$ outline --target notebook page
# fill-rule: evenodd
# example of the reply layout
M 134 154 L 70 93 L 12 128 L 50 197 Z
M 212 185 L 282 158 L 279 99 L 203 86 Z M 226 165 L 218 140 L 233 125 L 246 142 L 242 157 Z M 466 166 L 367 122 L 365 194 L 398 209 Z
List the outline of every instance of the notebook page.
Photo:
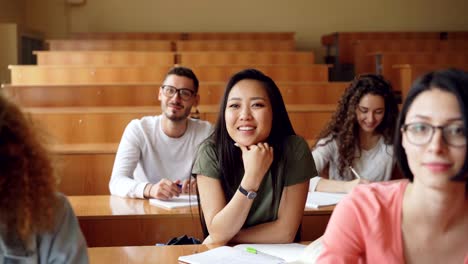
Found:
M 184 256 L 180 256 L 178 260 L 186 263 L 195 264 L 221 263 L 226 264 L 281 264 L 285 263 L 285 261 L 276 257 L 263 254 L 256 254 L 250 253 L 244 250 L 234 248 L 226 246 L 222 246 L 200 253 Z
M 303 252 L 306 246 L 301 244 L 293 243 L 287 244 L 242 244 L 234 246 L 234 248 L 242 249 L 244 252 L 247 247 L 254 248 L 259 251 L 263 253 L 281 258 L 287 261 L 293 261 L 299 258 L 299 257 Z
M 320 237 L 307 246 L 297 260 L 290 262 L 287 263 L 290 264 L 311 264 L 315 263 L 322 251 L 323 246 L 322 243 L 322 237 Z
M 315 192 L 309 192 L 307 198 L 306 204 L 306 208 L 314 208 L 316 209 L 323 206 L 335 205 L 336 204 L 347 195 L 344 193 L 333 193 L 321 192 L 317 192 L 313 191 Z
M 192 195 L 182 194 L 178 197 L 174 197 L 170 200 L 164 201 L 165 200 L 153 199 L 149 199 L 150 204 L 153 205 L 164 208 L 169 209 L 178 208 L 182 207 L 197 206 L 198 204 L 196 195 Z

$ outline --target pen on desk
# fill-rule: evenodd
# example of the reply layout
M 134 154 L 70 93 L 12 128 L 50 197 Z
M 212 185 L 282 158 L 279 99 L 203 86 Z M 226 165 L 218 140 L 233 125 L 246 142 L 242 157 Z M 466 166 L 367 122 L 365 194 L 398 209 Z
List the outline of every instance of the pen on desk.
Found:
M 352 166 L 349 166 L 350 169 L 354 175 L 357 179 L 361 179 L 360 175 L 356 172 Z

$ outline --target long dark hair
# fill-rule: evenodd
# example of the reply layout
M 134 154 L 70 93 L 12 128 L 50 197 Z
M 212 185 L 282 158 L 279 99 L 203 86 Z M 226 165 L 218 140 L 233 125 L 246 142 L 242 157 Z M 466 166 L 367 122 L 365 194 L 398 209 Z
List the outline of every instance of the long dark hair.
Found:
M 399 129 L 396 131 L 394 147 L 396 160 L 404 176 L 412 181 L 413 181 L 414 176 L 409 167 L 405 150 L 403 149 L 402 142 L 403 135 L 400 129 L 404 124 L 408 111 L 416 97 L 417 97 L 424 92 L 433 89 L 438 89 L 453 94 L 457 99 L 460 109 L 465 130 L 465 136 L 468 141 L 468 136 L 466 132 L 468 125 L 468 73 L 464 71 L 456 69 L 446 69 L 425 74 L 416 80 L 409 91 L 401 111 L 397 124 Z M 467 175 L 468 171 L 468 148 L 466 149 L 464 166 L 461 169 L 452 179 L 456 181 L 466 181 L 467 194 L 468 192 L 468 179 Z
M 386 144 L 390 146 L 393 142 L 393 138 L 398 114 L 398 108 L 391 84 L 379 75 L 368 74 L 358 76 L 352 81 L 339 100 L 337 108 L 330 121 L 319 135 L 318 139 L 326 138 L 330 139 L 319 145 L 324 145 L 336 139 L 338 147 L 338 172 L 346 178 L 345 168 L 352 165 L 356 157 L 356 148 L 360 154 L 359 134 L 359 125 L 357 121 L 356 110 L 361 99 L 367 94 L 382 96 L 384 100 L 385 108 L 384 116 L 380 124 L 376 127 L 375 132 L 381 134 Z
M 274 150 L 274 157 L 270 170 L 278 172 L 285 168 L 279 168 L 278 164 L 285 164 L 279 161 L 288 158 L 283 155 L 286 138 L 291 135 L 295 135 L 295 133 L 288 115 L 282 96 L 278 87 L 272 79 L 256 69 L 247 69 L 237 73 L 231 77 L 226 86 L 222 99 L 218 116 L 213 133 L 207 140 L 215 145 L 219 162 L 220 178 L 226 200 L 229 201 L 235 193 L 231 190 L 236 190 L 242 179 L 242 175 L 236 174 L 243 165 L 240 148 L 234 146 L 234 142 L 228 134 L 224 112 L 227 106 L 228 97 L 232 89 L 239 81 L 248 79 L 259 81 L 263 86 L 267 94 L 271 104 L 272 110 L 272 127 L 267 141 Z M 280 186 L 276 177 L 277 173 L 271 173 L 273 186 L 273 195 L 278 192 L 274 191 Z M 208 234 L 200 206 L 200 216 L 205 238 Z

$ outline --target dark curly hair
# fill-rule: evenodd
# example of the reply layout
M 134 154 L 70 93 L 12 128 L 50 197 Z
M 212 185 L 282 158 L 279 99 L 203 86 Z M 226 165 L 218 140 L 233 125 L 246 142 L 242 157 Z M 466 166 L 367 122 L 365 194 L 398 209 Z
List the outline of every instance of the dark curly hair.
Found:
M 32 234 L 50 230 L 54 223 L 53 218 L 57 204 L 55 194 L 56 182 L 49 154 L 41 143 L 31 123 L 21 111 L 18 106 L 8 100 L 5 96 L 0 93 L 0 226 L 0 230 L 4 229 L 7 241 L 19 239 L 24 244 Z
M 388 145 L 392 145 L 398 112 L 398 108 L 391 84 L 380 75 L 367 74 L 358 76 L 352 81 L 340 99 L 336 110 L 327 126 L 320 132 L 318 139 L 327 138 L 326 142 L 320 143 L 320 146 L 328 144 L 331 140 L 336 140 L 338 148 L 338 172 L 346 178 L 345 168 L 353 164 L 354 159 L 360 157 L 359 126 L 356 115 L 356 110 L 362 97 L 368 94 L 383 96 L 385 105 L 385 112 L 381 123 L 376 127 L 375 131 L 383 136 L 384 142 Z M 356 150 L 358 150 L 358 155 L 356 158 Z M 318 140 L 314 147 L 318 145 Z

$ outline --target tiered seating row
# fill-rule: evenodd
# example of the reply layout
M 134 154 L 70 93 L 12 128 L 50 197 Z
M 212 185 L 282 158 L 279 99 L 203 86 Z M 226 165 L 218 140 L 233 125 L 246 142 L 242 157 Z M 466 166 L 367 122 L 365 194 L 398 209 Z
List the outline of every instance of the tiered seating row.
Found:
M 137 83 L 133 84 L 68 85 L 4 85 L 3 88 L 6 93 L 18 103 L 24 107 L 81 107 L 100 106 L 104 107 L 111 106 L 158 106 L 159 102 L 157 96 L 161 83 L 146 84 Z M 347 86 L 348 82 L 276 82 L 280 89 L 284 100 L 286 104 L 332 104 L 336 103 Z M 223 94 L 225 86 L 225 82 L 201 82 L 199 88 L 200 100 L 200 104 L 207 105 L 218 104 Z
M 108 50 L 124 50 L 129 51 L 133 50 L 148 51 L 235 51 L 295 51 L 295 40 L 277 40 L 273 41 L 255 40 L 201 40 L 179 41 L 149 40 L 48 40 L 46 42 L 50 50 L 58 51 L 73 50 L 99 50 L 103 51 Z
M 170 66 L 61 66 L 30 66 L 16 65 L 8 67 L 11 71 L 11 81 L 13 85 L 40 85 L 63 84 L 95 84 L 118 83 L 124 84 L 135 83 L 151 83 L 162 82 Z M 214 82 L 225 82 L 235 73 L 246 68 L 255 67 L 271 77 L 276 81 L 281 82 L 291 81 L 306 82 L 318 81 L 319 82 L 328 81 L 328 65 L 322 65 L 306 64 L 302 65 L 297 64 L 293 65 L 213 65 L 193 66 L 191 67 L 201 81 Z
M 468 64 L 468 48 L 466 52 L 429 53 L 415 52 L 411 53 L 407 52 L 380 52 L 370 55 L 374 57 L 376 68 L 374 72 L 381 74 L 387 79 L 392 82 L 397 90 L 405 90 L 404 84 L 400 82 L 399 71 L 392 67 L 395 65 L 405 64 L 426 65 L 446 65 L 446 67 L 453 67 L 457 65 L 464 65 Z
M 235 51 L 211 52 L 165 52 L 143 51 L 37 51 L 33 53 L 37 56 L 38 65 L 95 65 L 108 65 L 171 65 L 175 64 L 190 65 L 245 65 L 249 64 L 253 65 L 270 64 L 314 64 L 314 56 L 313 52 L 284 51 L 271 52 Z
M 152 106 L 152 107 L 82 107 L 26 108 L 23 110 L 30 115 L 32 120 L 36 121 L 40 128 L 48 132 L 57 142 L 62 144 L 73 143 L 115 143 L 119 142 L 125 127 L 132 119 L 136 119 L 145 116 L 157 114 L 161 112 L 159 107 Z M 295 104 L 286 106 L 292 123 L 296 133 L 307 139 L 314 139 L 318 134 L 321 129 L 328 121 L 335 109 L 336 104 L 314 104 L 302 105 Z M 198 105 L 200 118 L 215 123 L 219 110 L 219 105 Z
M 394 40 L 358 40 L 353 43 L 354 47 L 354 65 L 356 74 L 358 74 L 375 71 L 375 62 L 372 56 L 368 56 L 373 53 L 382 52 L 386 53 L 389 52 L 414 52 L 441 53 L 450 52 L 448 53 L 464 52 L 468 51 L 468 40 L 444 40 L 422 39 L 406 40 L 396 39 Z
M 468 32 L 336 32 L 322 37 L 322 44 L 327 47 L 328 52 L 327 56 L 336 56 L 336 62 L 340 64 L 354 64 L 354 55 L 353 42 L 360 40 L 385 40 L 389 41 L 400 40 L 445 40 L 468 39 Z

